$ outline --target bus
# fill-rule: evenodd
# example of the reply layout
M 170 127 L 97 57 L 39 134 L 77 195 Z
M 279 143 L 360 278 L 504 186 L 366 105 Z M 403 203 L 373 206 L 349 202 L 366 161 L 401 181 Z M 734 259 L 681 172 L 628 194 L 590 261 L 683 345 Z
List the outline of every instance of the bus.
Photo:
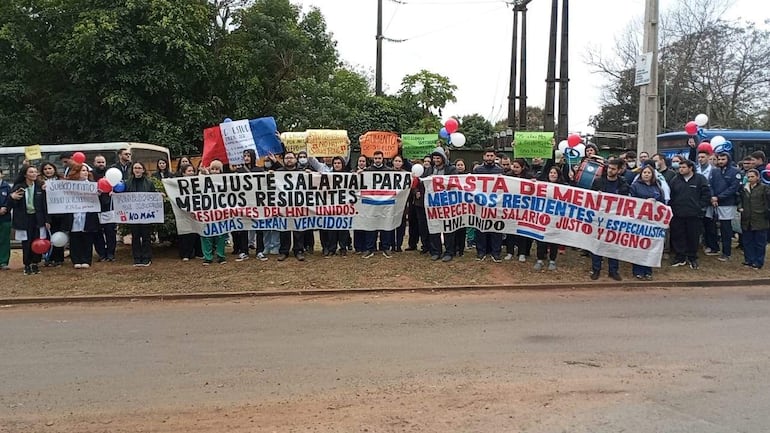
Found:
M 170 160 L 170 153 L 168 148 L 151 144 L 131 142 L 111 142 L 107 143 L 95 143 L 73 144 L 41 145 L 42 160 L 33 162 L 38 166 L 49 161 L 57 166 L 60 173 L 64 171 L 59 157 L 65 153 L 83 152 L 86 156 L 86 163 L 91 165 L 95 156 L 100 154 L 105 157 L 108 167 L 118 161 L 118 151 L 124 148 L 130 150 L 133 161 L 141 162 L 147 167 L 148 173 L 154 173 L 158 159 Z M 6 175 L 6 180 L 12 182 L 19 172 L 25 158 L 24 147 L 0 147 L 0 167 Z
M 733 144 L 732 156 L 735 161 L 740 160 L 744 158 L 754 151 L 760 150 L 765 152 L 765 154 L 770 154 L 770 131 L 754 130 L 707 129 L 704 129 L 705 139 L 700 140 L 696 139 L 696 141 L 709 141 L 716 136 L 722 136 Z M 676 132 L 665 133 L 657 136 L 658 152 L 669 158 L 677 154 L 687 157 L 690 149 L 687 143 L 691 136 L 684 131 L 678 131 Z

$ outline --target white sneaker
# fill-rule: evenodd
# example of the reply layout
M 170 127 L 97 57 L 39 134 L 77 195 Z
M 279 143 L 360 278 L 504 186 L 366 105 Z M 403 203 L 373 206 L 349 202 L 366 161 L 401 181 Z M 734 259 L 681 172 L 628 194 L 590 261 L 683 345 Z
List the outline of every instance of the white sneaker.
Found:
M 551 271 L 555 271 L 557 269 L 556 262 L 554 261 L 550 261 L 548 266 L 548 270 Z
M 506 261 L 512 260 L 513 256 L 512 254 L 508 253 L 504 258 L 504 260 L 508 260 Z
M 526 256 L 524 255 L 519 255 L 518 260 L 520 262 L 526 262 Z
M 184 262 L 188 262 L 189 260 L 189 258 L 185 257 L 186 258 L 182 258 L 183 263 Z
M 86 263 L 85 264 L 81 264 L 81 268 L 85 269 L 90 268 L 90 265 Z
M 74 264 L 74 268 L 77 269 L 81 269 L 82 267 L 82 265 L 80 264 Z
M 537 260 L 537 261 L 534 266 L 534 270 L 536 271 L 540 271 L 543 269 L 544 263 L 542 260 Z
M 268 258 L 264 253 L 260 252 L 257 254 L 257 258 L 261 261 L 267 261 L 268 259 Z
M 240 262 L 248 259 L 249 257 L 248 255 L 244 253 L 240 253 L 237 259 L 236 258 L 236 262 Z

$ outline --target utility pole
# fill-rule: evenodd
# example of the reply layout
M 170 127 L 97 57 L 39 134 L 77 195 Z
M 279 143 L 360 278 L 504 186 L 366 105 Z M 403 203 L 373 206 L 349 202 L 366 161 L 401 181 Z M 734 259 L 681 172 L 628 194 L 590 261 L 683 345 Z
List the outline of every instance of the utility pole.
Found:
M 651 155 L 657 152 L 658 116 L 659 107 L 658 84 L 658 34 L 659 0 L 646 0 L 645 7 L 643 53 L 651 53 L 650 83 L 640 87 L 640 102 L 638 123 L 639 123 L 637 138 L 637 154 L 643 151 Z
M 382 46 L 383 36 L 382 32 L 383 12 L 383 0 L 378 0 L 377 32 L 376 37 L 377 46 L 376 51 L 376 66 L 375 89 L 375 96 L 382 96 Z
M 568 118 L 568 86 L 569 80 L 568 67 L 569 63 L 568 46 L 568 31 L 569 27 L 568 12 L 569 0 L 563 0 L 562 5 L 561 37 L 560 56 L 559 100 L 558 111 L 559 111 L 558 124 L 557 143 L 561 140 L 566 139 L 569 131 Z
M 526 109 L 527 97 L 526 82 L 527 74 L 526 69 L 527 25 L 526 12 L 527 14 L 527 4 L 532 0 L 527 0 L 517 5 L 522 15 L 522 26 L 520 68 L 519 99 L 519 130 L 526 131 L 527 129 L 527 107 Z
M 556 52 L 557 40 L 558 0 L 552 0 L 549 47 L 548 58 L 547 76 L 546 81 L 546 92 L 544 112 L 544 131 L 555 132 L 555 103 L 556 65 Z
M 518 12 L 514 4 L 513 13 L 513 27 L 512 36 L 511 59 L 508 103 L 508 109 L 507 126 L 512 129 L 516 126 L 515 108 L 516 92 L 517 61 L 518 37 Z

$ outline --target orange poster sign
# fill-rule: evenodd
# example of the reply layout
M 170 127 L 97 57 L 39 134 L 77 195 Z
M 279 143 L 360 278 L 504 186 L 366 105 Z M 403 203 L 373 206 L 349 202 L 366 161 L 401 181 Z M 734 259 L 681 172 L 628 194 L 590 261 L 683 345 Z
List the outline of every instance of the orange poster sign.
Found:
M 309 156 L 324 157 L 345 156 L 349 155 L 349 148 L 350 142 L 346 130 L 307 130 L 307 150 Z
M 361 154 L 369 158 L 373 157 L 374 152 L 378 150 L 382 151 L 384 158 L 392 158 L 398 154 L 399 148 L 399 138 L 397 134 L 391 132 L 377 131 L 370 131 L 360 136 L 359 140 L 361 147 Z

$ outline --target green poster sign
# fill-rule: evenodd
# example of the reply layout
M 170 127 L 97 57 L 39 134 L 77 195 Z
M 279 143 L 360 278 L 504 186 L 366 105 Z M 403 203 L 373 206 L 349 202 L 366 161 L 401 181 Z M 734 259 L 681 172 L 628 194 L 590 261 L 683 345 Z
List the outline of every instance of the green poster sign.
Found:
M 402 153 L 403 157 L 411 160 L 414 159 L 421 159 L 432 152 L 438 146 L 436 145 L 438 138 L 437 134 L 405 134 L 401 136 L 402 140 Z
M 515 143 L 514 152 L 515 158 L 552 158 L 552 146 L 551 141 L 553 136 L 553 132 L 537 132 L 515 131 L 514 136 Z

